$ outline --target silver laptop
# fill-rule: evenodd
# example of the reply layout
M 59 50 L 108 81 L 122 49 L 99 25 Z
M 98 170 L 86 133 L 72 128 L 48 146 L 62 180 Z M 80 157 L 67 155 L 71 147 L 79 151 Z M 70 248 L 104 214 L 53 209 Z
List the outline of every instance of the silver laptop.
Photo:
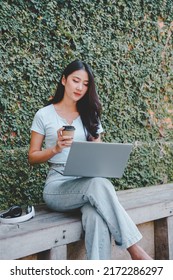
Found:
M 128 143 L 122 143 L 88 142 L 77 142 L 73 141 L 67 160 L 63 174 L 65 176 L 71 176 L 94 177 L 101 177 L 118 178 L 122 177 L 128 161 L 133 145 Z

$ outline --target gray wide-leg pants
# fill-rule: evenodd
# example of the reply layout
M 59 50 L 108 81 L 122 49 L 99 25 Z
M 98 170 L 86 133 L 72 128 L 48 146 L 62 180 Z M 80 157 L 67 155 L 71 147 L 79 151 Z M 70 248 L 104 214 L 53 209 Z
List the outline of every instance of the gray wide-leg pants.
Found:
M 91 260 L 110 259 L 111 257 L 111 234 L 116 244 L 123 248 L 127 248 L 139 241 L 142 237 L 136 226 L 126 212 L 119 202 L 114 187 L 109 180 L 102 178 L 86 178 L 66 177 L 61 175 L 54 170 L 50 169 L 47 178 L 43 194 L 43 198 L 50 209 L 61 212 L 73 210 L 79 208 L 82 214 L 82 223 L 85 234 L 85 243 L 87 254 L 87 258 Z

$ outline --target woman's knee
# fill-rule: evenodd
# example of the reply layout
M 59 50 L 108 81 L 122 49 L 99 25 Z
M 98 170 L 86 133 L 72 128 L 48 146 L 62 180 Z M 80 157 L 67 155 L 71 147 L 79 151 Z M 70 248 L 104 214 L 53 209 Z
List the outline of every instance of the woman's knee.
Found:
M 95 204 L 93 203 L 99 200 L 101 203 L 102 199 L 104 202 L 105 200 L 106 199 L 108 203 L 113 197 L 116 198 L 116 192 L 114 187 L 110 181 L 108 179 L 104 178 L 97 177 L 95 178 L 91 178 L 90 181 L 89 187 L 85 195 L 86 195 L 87 199 L 88 197 L 90 202 L 93 206 Z

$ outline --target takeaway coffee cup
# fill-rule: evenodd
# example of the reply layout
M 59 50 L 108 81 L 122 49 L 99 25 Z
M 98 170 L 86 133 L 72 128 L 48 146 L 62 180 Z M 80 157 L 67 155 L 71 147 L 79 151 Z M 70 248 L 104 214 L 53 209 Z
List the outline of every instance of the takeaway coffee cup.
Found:
M 74 137 L 75 127 L 73 126 L 63 126 L 64 130 L 62 131 L 62 135 L 65 136 L 69 136 L 73 138 Z

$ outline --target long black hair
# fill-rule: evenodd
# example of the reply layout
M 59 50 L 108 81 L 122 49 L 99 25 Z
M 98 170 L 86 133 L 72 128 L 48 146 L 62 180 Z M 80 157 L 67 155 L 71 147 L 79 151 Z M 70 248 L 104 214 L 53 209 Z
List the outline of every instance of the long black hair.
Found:
M 67 79 L 68 76 L 75 71 L 83 69 L 84 70 L 88 73 L 89 80 L 88 89 L 86 93 L 77 103 L 77 109 L 80 115 L 83 124 L 87 131 L 88 135 L 88 141 L 91 137 L 98 138 L 99 134 L 98 133 L 98 129 L 100 121 L 101 113 L 101 105 L 95 86 L 94 77 L 91 69 L 87 63 L 83 62 L 80 60 L 76 60 L 67 65 L 67 66 L 64 70 L 61 77 L 56 90 L 55 93 L 54 97 L 50 100 L 49 104 L 54 104 L 58 103 L 63 99 L 64 95 L 64 87 L 62 83 L 62 78 L 64 77 Z

